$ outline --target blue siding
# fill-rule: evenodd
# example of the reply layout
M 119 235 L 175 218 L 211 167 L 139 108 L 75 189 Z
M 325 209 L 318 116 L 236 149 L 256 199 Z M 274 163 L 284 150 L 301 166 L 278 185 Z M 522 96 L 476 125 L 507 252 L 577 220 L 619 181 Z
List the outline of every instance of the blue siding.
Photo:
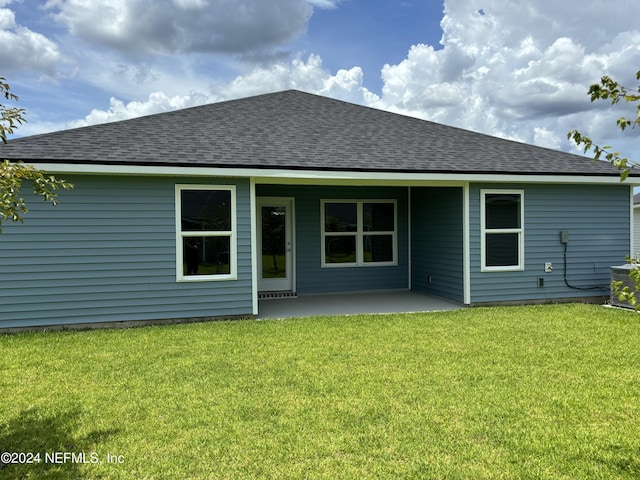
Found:
M 411 188 L 412 216 L 412 289 L 462 302 L 464 301 L 463 280 L 463 195 L 462 188 Z M 431 277 L 431 283 L 427 280 Z
M 483 185 L 475 184 L 470 186 L 470 229 L 471 303 L 542 300 L 607 295 L 610 281 L 610 266 L 624 263 L 630 247 L 630 187 L 623 185 Z M 524 193 L 525 270 L 520 272 L 480 272 L 480 192 L 482 188 L 522 189 Z M 577 287 L 602 287 L 594 290 L 575 290 L 564 284 L 564 247 L 560 241 L 560 231 L 569 231 L 569 240 L 567 254 L 567 277 L 570 284 Z M 554 271 L 550 273 L 544 273 L 544 262 L 553 262 Z M 538 287 L 538 278 L 544 278 L 544 287 Z
M 340 292 L 408 288 L 408 248 L 407 189 L 398 187 L 337 187 L 274 185 L 257 185 L 256 196 L 295 197 L 296 255 L 296 280 L 298 293 Z M 396 199 L 398 216 L 398 266 L 372 267 L 321 268 L 321 211 L 320 202 L 323 199 Z
M 137 178 L 78 176 L 68 179 L 75 184 L 75 189 L 61 193 L 58 206 L 53 207 L 28 194 L 25 198 L 30 209 L 23 224 L 4 223 L 0 243 L 0 327 L 12 327 L 114 321 L 150 320 L 238 315 L 251 314 L 251 228 L 249 183 L 245 180 L 198 179 L 194 181 L 144 177 Z M 175 241 L 175 183 L 222 184 L 237 184 L 238 281 L 176 283 Z
M 0 327 L 247 315 L 252 314 L 250 185 L 247 179 L 173 179 L 167 178 L 78 176 L 68 179 L 77 185 L 74 190 L 61 193 L 59 206 L 53 207 L 30 195 L 25 195 L 30 211 L 22 225 L 5 222 L 0 237 Z M 611 265 L 622 264 L 630 248 L 630 188 L 623 185 L 519 185 L 471 184 L 469 194 L 471 303 L 547 300 L 607 294 Z M 257 185 L 257 196 L 295 197 L 297 289 L 298 293 L 335 292 L 408 288 L 408 189 L 403 187 L 345 187 L 277 185 Z M 175 247 L 175 183 L 237 184 L 238 280 L 218 282 L 176 282 Z M 463 301 L 463 199 L 461 187 L 413 187 L 412 192 L 412 289 Z M 396 199 L 398 216 L 398 266 L 384 267 L 321 268 L 321 199 Z M 480 189 L 484 188 L 524 190 L 525 271 L 519 272 L 480 272 Z M 562 230 L 569 231 L 568 260 L 568 281 L 578 287 L 603 286 L 603 290 L 575 290 L 566 286 L 563 279 L 563 250 L 559 235 Z M 544 274 L 544 262 L 553 262 L 554 272 Z M 544 287 L 538 287 L 538 278 L 544 278 Z

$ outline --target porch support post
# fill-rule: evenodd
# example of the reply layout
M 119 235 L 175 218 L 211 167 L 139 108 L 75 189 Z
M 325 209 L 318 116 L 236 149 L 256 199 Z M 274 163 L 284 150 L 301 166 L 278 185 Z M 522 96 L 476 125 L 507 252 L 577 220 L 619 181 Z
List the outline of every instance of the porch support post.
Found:
M 469 212 L 470 208 L 470 203 L 469 182 L 464 182 L 463 189 L 463 287 L 464 305 L 470 305 L 471 301 L 470 248 L 470 241 L 469 237 L 470 233 L 470 216 Z
M 258 273 L 257 230 L 257 219 L 256 196 L 256 184 L 255 177 L 250 177 L 250 194 L 251 240 L 251 282 L 252 304 L 252 311 L 253 315 L 258 315 Z
M 636 228 L 634 216 L 634 186 L 629 186 L 630 192 L 630 248 L 629 246 L 630 256 L 633 258 L 637 257 L 637 253 L 636 249 L 640 246 L 635 244 L 635 228 Z
M 408 289 L 412 291 L 412 198 L 411 196 L 412 190 L 410 185 L 407 189 L 407 203 L 408 217 L 407 221 L 408 227 Z

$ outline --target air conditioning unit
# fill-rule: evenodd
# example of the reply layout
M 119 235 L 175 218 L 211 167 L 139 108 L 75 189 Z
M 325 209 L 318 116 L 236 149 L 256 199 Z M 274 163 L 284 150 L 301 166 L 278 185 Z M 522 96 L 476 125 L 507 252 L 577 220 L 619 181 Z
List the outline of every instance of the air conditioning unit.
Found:
M 627 265 L 615 266 L 611 266 L 611 282 L 618 281 L 622 281 L 622 288 L 629 286 L 633 291 L 635 288 L 635 284 L 633 280 L 630 276 L 630 272 L 634 269 L 640 267 L 640 265 L 625 264 Z M 626 308 L 635 308 L 624 300 L 620 300 L 614 292 L 612 287 L 610 294 L 610 303 L 614 306 Z M 640 301 L 640 292 L 636 293 L 638 301 Z

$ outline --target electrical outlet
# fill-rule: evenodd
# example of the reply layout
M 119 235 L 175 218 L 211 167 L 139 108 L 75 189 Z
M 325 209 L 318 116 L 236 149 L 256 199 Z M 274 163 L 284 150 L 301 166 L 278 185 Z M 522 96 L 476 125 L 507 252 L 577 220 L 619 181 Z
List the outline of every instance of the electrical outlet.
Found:
M 550 273 L 553 271 L 553 267 L 552 262 L 545 262 L 544 267 L 545 274 L 546 273 Z

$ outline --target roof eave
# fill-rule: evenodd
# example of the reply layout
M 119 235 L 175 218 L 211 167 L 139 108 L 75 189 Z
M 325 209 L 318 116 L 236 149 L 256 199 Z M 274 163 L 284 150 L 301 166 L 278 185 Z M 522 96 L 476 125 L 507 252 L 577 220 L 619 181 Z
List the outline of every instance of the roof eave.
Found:
M 263 167 L 229 167 L 193 165 L 185 166 L 131 165 L 69 163 L 54 163 L 32 162 L 37 168 L 55 174 L 125 175 L 148 176 L 200 177 L 221 177 L 254 178 L 260 183 L 310 183 L 339 181 L 387 183 L 391 182 L 414 183 L 455 182 L 538 183 L 613 184 L 622 183 L 618 174 L 587 173 L 565 174 L 554 172 L 485 172 L 435 171 L 361 170 L 354 169 L 346 170 Z M 640 175 L 628 177 L 623 183 L 630 186 L 640 185 Z

